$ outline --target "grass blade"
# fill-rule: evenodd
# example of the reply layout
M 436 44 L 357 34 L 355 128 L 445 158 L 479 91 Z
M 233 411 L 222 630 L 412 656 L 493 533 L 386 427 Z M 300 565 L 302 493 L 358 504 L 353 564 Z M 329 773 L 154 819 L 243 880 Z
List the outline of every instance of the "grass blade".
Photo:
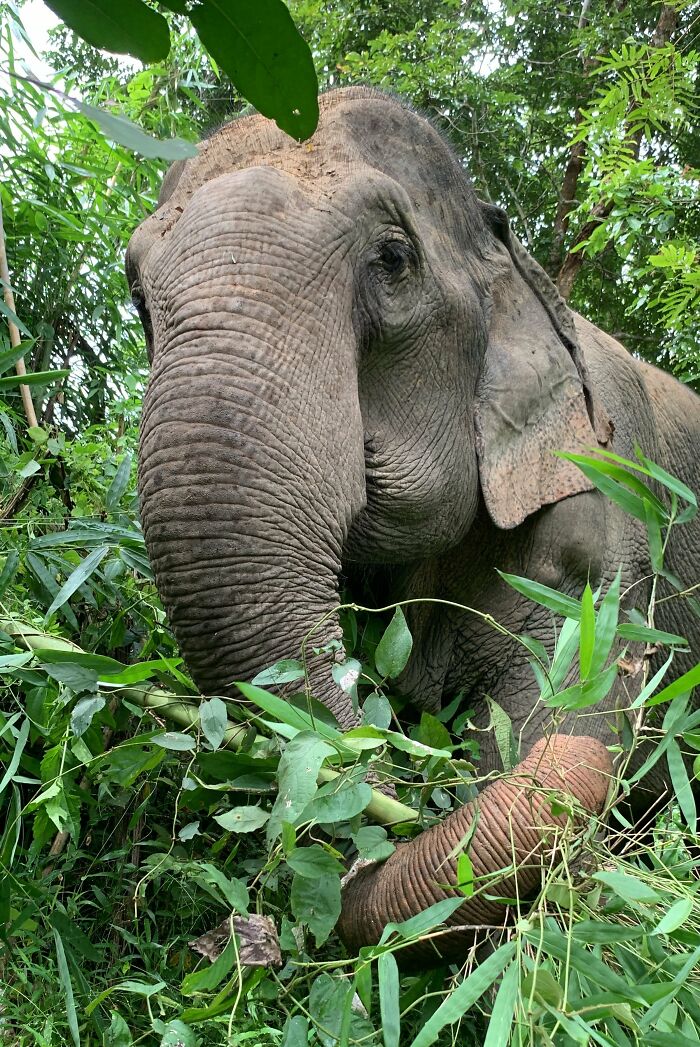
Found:
M 66 1015 L 71 1036 L 75 1047 L 80 1047 L 80 1036 L 71 978 L 61 937 L 57 929 L 52 928 L 55 941 L 59 978 L 65 997 Z

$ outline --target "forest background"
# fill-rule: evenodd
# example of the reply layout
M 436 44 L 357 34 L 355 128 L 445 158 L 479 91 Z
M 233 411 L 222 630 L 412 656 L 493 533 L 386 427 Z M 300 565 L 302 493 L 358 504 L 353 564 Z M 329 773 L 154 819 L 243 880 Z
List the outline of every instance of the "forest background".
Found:
M 131 305 L 123 271 L 124 248 L 134 228 L 153 209 L 173 138 L 192 143 L 248 104 L 202 45 L 185 14 L 160 7 L 172 30 L 168 57 L 146 65 L 96 50 L 59 23 L 42 58 L 53 74 L 45 86 L 33 76 L 39 64 L 18 5 L 0 1 L 0 198 L 15 308 L 0 303 L 0 510 L 3 565 L 0 569 L 0 670 L 8 685 L 0 722 L 7 763 L 0 790 L 6 827 L 1 842 L 0 921 L 6 930 L 2 975 L 14 987 L 0 1007 L 0 1034 L 13 1043 L 242 1043 L 302 1043 L 372 1042 L 373 1028 L 344 1018 L 348 985 L 315 967 L 284 982 L 242 980 L 208 1013 L 183 1021 L 183 998 L 174 991 L 195 961 L 185 942 L 219 920 L 206 906 L 238 903 L 264 867 L 270 889 L 277 883 L 240 826 L 211 820 L 213 797 L 184 802 L 192 736 L 154 744 L 134 702 L 115 707 L 97 684 L 106 664 L 78 658 L 37 663 L 17 651 L 12 623 L 21 621 L 95 655 L 149 668 L 123 677 L 112 669 L 112 685 L 132 685 L 148 678 L 181 694 L 193 693 L 158 601 L 139 529 L 135 487 L 135 447 L 147 363 L 141 326 Z M 394 92 L 428 115 L 451 141 L 481 196 L 506 209 L 516 232 L 573 306 L 637 353 L 700 389 L 700 161 L 698 55 L 700 5 L 692 2 L 657 3 L 533 0 L 294 0 L 289 9 L 312 54 L 320 88 L 366 82 Z M 399 1014 L 417 1027 L 438 1007 L 439 983 L 402 981 Z M 642 1038 L 687 1036 L 700 1022 L 688 1003 Z M 635 1042 L 623 1011 L 604 1013 L 595 1042 Z M 13 371 L 24 358 L 35 417 L 28 417 Z M 231 876 L 232 835 L 250 867 L 244 882 Z M 457 1043 L 479 1042 L 479 1015 L 457 1027 Z M 161 143 L 143 145 L 115 116 L 124 116 Z M 183 994 L 223 991 L 213 976 Z M 362 637 L 370 660 L 379 634 L 368 625 Z M 303 900 L 287 921 L 305 923 Z M 9 323 L 15 324 L 22 344 L 10 345 Z M 110 995 L 119 979 L 124 986 L 114 1007 Z M 256 769 L 269 788 L 270 766 Z M 526 1033 L 536 1040 L 532 1011 Z

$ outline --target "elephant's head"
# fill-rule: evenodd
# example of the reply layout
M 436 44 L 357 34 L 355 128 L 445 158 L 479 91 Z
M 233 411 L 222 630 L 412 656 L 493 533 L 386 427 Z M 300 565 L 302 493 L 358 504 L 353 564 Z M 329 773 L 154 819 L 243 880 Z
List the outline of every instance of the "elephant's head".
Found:
M 404 563 L 442 552 L 467 534 L 482 496 L 496 525 L 511 528 L 541 506 L 587 488 L 581 472 L 551 454 L 552 448 L 579 449 L 594 442 L 595 413 L 570 316 L 542 272 L 511 237 L 502 211 L 478 201 L 459 163 L 428 121 L 375 91 L 355 87 L 323 96 L 319 129 L 309 142 L 298 145 L 260 116 L 246 117 L 223 127 L 201 145 L 198 157 L 173 166 L 165 179 L 157 211 L 137 229 L 128 248 L 127 273 L 149 340 L 153 368 L 143 411 L 140 468 L 143 527 L 159 590 L 195 680 L 203 691 L 228 693 L 234 679 L 248 678 L 280 657 L 296 655 L 307 630 L 328 615 L 312 642 L 317 648 L 337 636 L 338 577 L 343 560 Z M 347 727 L 355 718 L 349 701 L 332 681 L 327 658 L 311 668 L 315 692 Z
M 384 95 L 367 89 L 347 89 L 323 96 L 318 132 L 299 146 L 262 117 L 250 115 L 224 127 L 201 145 L 198 157 L 170 168 L 156 213 L 138 228 L 129 246 L 127 273 L 150 342 L 152 372 L 143 412 L 140 459 L 140 496 L 146 541 L 163 601 L 194 678 L 204 692 L 232 693 L 232 681 L 247 678 L 284 656 L 297 656 L 304 636 L 323 619 L 312 645 L 322 647 L 338 637 L 338 578 L 344 561 L 407 564 L 441 554 L 466 537 L 482 500 L 497 527 L 512 528 L 543 506 L 588 488 L 580 471 L 550 453 L 590 446 L 600 428 L 570 315 L 543 273 L 511 237 L 502 211 L 478 201 L 457 159 L 428 122 Z M 346 727 L 356 721 L 350 699 L 333 683 L 328 657 L 319 656 L 311 667 L 313 691 Z M 575 776 L 586 754 L 564 748 L 565 772 L 550 771 L 557 783 Z M 599 774 L 592 794 L 598 807 L 606 786 Z

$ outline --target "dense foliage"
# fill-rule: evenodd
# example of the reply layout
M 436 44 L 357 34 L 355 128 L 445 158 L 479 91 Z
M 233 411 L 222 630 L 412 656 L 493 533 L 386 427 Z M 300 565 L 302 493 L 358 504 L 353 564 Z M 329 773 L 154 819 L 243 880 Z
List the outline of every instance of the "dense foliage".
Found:
M 289 712 L 263 691 L 268 675 L 234 704 L 211 698 L 197 715 L 186 700 L 195 694 L 164 618 L 142 544 L 134 486 L 138 412 L 147 369 L 141 330 L 129 303 L 121 262 L 131 230 L 154 206 L 170 138 L 189 143 L 246 105 L 168 3 L 169 57 L 143 68 L 115 61 L 58 28 L 48 56 L 62 94 L 29 80 L 20 10 L 0 2 L 0 196 L 17 316 L 0 304 L 2 543 L 0 574 L 0 673 L 7 686 L 0 707 L 0 924 L 2 928 L 0 1037 L 12 1044 L 324 1044 L 528 1043 L 679 1044 L 699 1041 L 700 922 L 690 850 L 697 815 L 680 749 L 700 750 L 696 719 L 685 696 L 697 677 L 663 696 L 661 679 L 638 702 L 662 698 L 665 715 L 655 727 L 676 797 L 647 839 L 634 840 L 619 820 L 617 847 L 592 840 L 603 870 L 579 884 L 574 842 L 514 931 L 483 964 L 399 976 L 393 955 L 413 936 L 439 933 L 442 911 L 399 929 L 379 952 L 346 959 L 333 933 L 345 857 L 386 857 L 395 838 L 470 798 L 478 781 L 477 755 L 460 742 L 466 714 L 450 707 L 401 734 L 392 719 L 391 684 L 411 647 L 403 619 L 347 609 L 347 671 L 363 672 L 367 732 L 352 744 L 301 709 Z M 571 5 L 520 0 L 497 5 L 428 0 L 298 0 L 290 6 L 325 86 L 366 81 L 397 92 L 428 113 L 450 138 L 483 195 L 505 207 L 519 236 L 581 310 L 644 356 L 696 381 L 700 297 L 696 51 L 698 5 Z M 583 673 L 577 694 L 547 694 L 554 704 L 601 697 L 612 637 L 650 626 L 649 608 L 636 623 L 618 623 L 616 590 L 568 604 L 514 580 L 564 621 L 550 679 L 562 679 L 576 657 Z M 221 924 L 232 911 L 271 915 L 280 933 L 282 968 L 246 966 Z M 670 488 L 660 506 L 616 478 L 620 500 L 647 518 L 658 572 L 666 528 L 694 507 L 692 493 Z M 38 425 L 27 426 L 5 320 L 17 320 L 31 386 Z M 361 780 L 370 759 L 398 785 L 404 828 L 383 829 L 397 814 Z M 125 147 L 133 132 L 108 121 L 124 115 L 157 141 L 150 158 Z M 495 706 L 493 720 L 507 767 L 512 756 L 507 717 Z M 461 865 L 464 894 L 475 891 L 465 853 Z M 281 818 L 279 795 L 293 798 L 294 817 Z M 321 776 L 294 777 L 300 757 Z M 212 964 L 187 945 L 216 928 L 200 948 Z M 290 663 L 277 672 L 301 679 L 304 669 Z M 681 638 L 648 636 L 675 651 Z

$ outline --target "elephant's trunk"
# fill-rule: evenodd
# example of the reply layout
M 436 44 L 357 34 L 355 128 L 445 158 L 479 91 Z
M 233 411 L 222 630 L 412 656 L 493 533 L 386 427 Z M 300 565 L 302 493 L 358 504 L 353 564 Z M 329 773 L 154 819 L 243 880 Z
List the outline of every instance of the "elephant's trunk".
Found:
M 372 864 L 360 869 L 345 886 L 339 932 L 351 952 L 378 942 L 386 923 L 404 921 L 446 897 L 458 897 L 457 861 L 466 841 L 473 868 L 475 892 L 446 920 L 447 926 L 460 927 L 502 923 L 507 909 L 492 896 L 527 897 L 542 883 L 543 855 L 557 843 L 557 833 L 566 827 L 569 816 L 559 807 L 552 811 L 553 789 L 570 795 L 586 815 L 600 813 L 605 802 L 612 769 L 611 757 L 602 743 L 587 737 L 556 736 L 538 741 L 526 758 L 508 775 L 487 786 L 479 797 L 399 849 L 383 864 Z M 470 928 L 445 933 L 401 952 L 409 959 L 463 958 L 475 935 Z M 492 874 L 505 870 L 500 879 Z
M 298 229 L 303 200 L 290 200 L 287 178 L 267 169 L 226 175 L 209 184 L 204 199 L 193 198 L 174 231 L 183 245 L 170 272 L 160 278 L 183 286 L 171 295 L 171 316 L 154 317 L 157 352 L 143 411 L 140 457 L 140 490 L 144 531 L 160 594 L 193 677 L 203 693 L 234 694 L 232 682 L 250 678 L 281 658 L 298 657 L 304 636 L 323 618 L 326 623 L 313 634 L 309 647 L 321 647 L 341 637 L 336 613 L 341 549 L 352 518 L 364 505 L 364 455 L 356 382 L 351 384 L 355 348 L 344 280 L 325 281 L 320 301 L 310 297 L 311 269 L 324 263 Z M 348 697 L 332 682 L 329 654 L 311 660 L 312 691 L 348 727 L 354 719 Z

